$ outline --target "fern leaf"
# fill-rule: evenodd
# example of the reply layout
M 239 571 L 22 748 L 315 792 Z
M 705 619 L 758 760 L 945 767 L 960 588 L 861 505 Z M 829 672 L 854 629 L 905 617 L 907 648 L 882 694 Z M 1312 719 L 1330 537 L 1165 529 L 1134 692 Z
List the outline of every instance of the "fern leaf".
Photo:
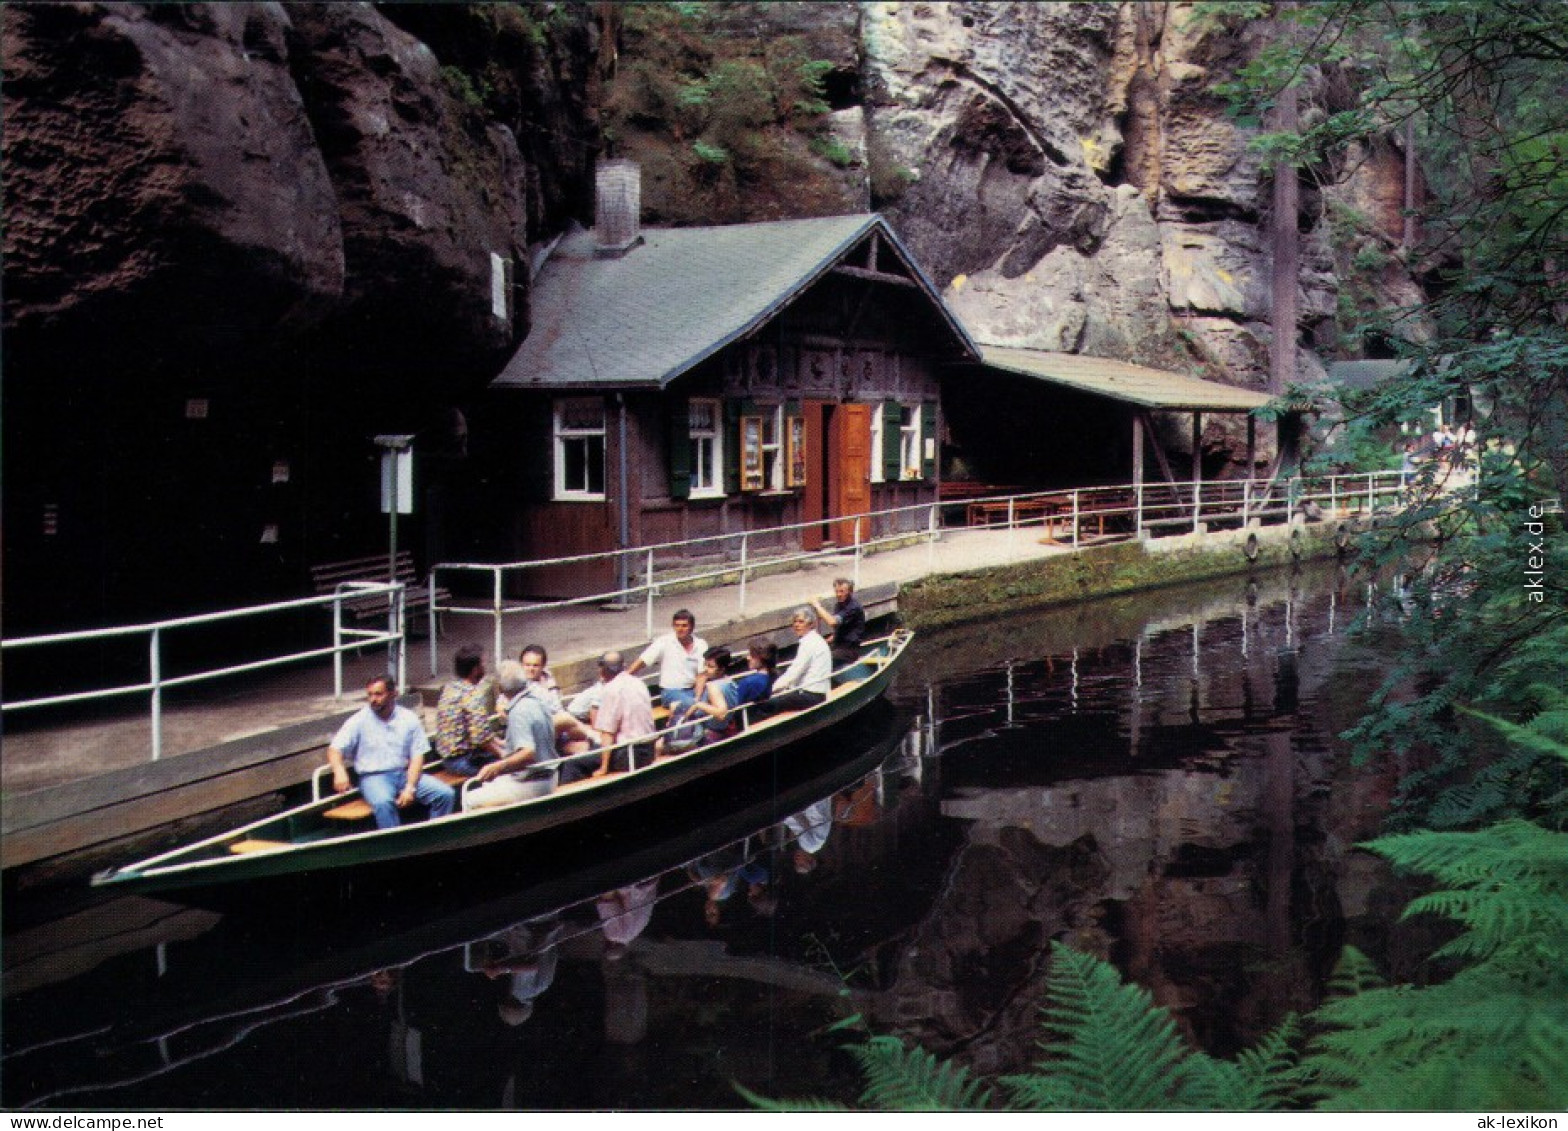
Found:
M 876 1109 L 887 1111 L 985 1111 L 989 1108 L 992 1092 L 970 1077 L 967 1069 L 942 1061 L 922 1049 L 908 1049 L 895 1037 L 877 1036 L 852 1049 L 867 1080 L 861 1101 Z
M 759 1110 L 774 1112 L 800 1113 L 845 1112 L 853 1110 L 843 1105 L 819 1099 L 787 1100 L 773 1099 L 756 1094 L 737 1082 L 732 1082 L 732 1086 L 750 1105 Z
M 1189 1054 L 1167 1012 L 1155 1007 L 1146 989 L 1122 984 L 1114 968 L 1091 956 L 1053 942 L 1044 1023 L 1048 1035 L 1037 1069 L 1043 1075 L 1054 1077 L 1071 1100 L 1073 1108 L 1080 1111 L 1184 1110 L 1194 1106 L 1183 1092 L 1188 1081 L 1183 1062 Z

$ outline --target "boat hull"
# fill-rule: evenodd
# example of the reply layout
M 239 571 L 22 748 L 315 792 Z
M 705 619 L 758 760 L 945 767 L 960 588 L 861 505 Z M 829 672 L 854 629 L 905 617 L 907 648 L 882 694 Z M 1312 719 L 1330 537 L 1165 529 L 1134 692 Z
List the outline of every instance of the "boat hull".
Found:
M 510 875 L 558 866 L 562 852 L 612 851 L 648 823 L 671 819 L 663 810 L 689 800 L 713 808 L 746 803 L 781 774 L 781 761 L 812 757 L 813 749 L 839 747 L 846 724 L 885 693 L 909 636 L 897 633 L 869 674 L 813 709 L 756 727 L 730 739 L 629 773 L 621 773 L 519 805 L 460 813 L 443 819 L 408 823 L 398 828 L 308 839 L 323 826 L 321 811 L 336 802 L 329 800 L 296 809 L 188 848 L 99 874 L 93 884 L 130 892 L 183 894 L 186 902 L 232 906 L 258 885 L 311 890 L 337 900 L 436 888 L 472 875 L 476 869 L 500 869 Z M 281 850 L 231 855 L 228 846 L 240 838 L 275 839 Z M 547 841 L 551 851 L 533 852 L 537 842 Z

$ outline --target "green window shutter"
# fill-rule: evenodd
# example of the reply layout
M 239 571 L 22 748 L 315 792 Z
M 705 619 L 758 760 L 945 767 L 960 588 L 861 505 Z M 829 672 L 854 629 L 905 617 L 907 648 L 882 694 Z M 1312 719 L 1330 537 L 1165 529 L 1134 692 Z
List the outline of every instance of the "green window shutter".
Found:
M 727 495 L 739 494 L 740 489 L 740 466 L 741 444 L 740 419 L 744 412 L 743 402 L 735 400 L 725 400 L 724 405 L 725 425 L 724 429 L 723 462 L 724 490 Z
M 668 435 L 669 491 L 671 499 L 686 499 L 690 496 L 692 464 L 692 448 L 690 435 L 689 404 L 687 398 L 672 398 L 669 403 Z
M 901 429 L 905 409 L 895 401 L 886 401 L 881 405 L 882 419 L 882 451 L 881 455 L 884 481 L 897 482 L 902 478 L 901 459 Z
M 921 439 L 922 447 L 920 463 L 922 478 L 926 480 L 933 480 L 936 476 L 936 469 L 938 402 L 928 401 L 922 405 L 921 420 Z
M 554 482 L 556 459 L 554 429 L 554 402 L 542 397 L 528 399 L 522 412 L 518 430 L 521 440 L 518 450 L 545 453 L 542 470 L 537 462 L 528 463 L 527 470 L 521 471 L 519 498 L 527 503 L 541 503 L 550 501 L 556 486 Z

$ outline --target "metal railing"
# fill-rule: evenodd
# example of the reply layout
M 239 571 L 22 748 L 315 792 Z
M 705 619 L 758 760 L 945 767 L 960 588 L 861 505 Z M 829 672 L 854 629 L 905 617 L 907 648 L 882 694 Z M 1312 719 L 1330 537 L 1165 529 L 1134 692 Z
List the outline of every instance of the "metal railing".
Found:
M 333 594 L 152 622 L 0 641 L 0 651 L 7 655 L 29 649 L 77 645 L 140 636 L 147 637 L 148 679 L 134 683 L 3 702 L 0 711 L 8 713 L 144 693 L 149 695 L 151 730 L 151 761 L 160 759 L 162 751 L 163 696 L 166 690 L 240 674 L 332 656 L 334 697 L 343 698 L 343 653 L 385 643 L 400 684 L 406 681 L 405 586 L 401 583 L 357 581 L 341 583 Z M 283 613 L 313 607 L 330 607 L 332 614 L 332 645 L 178 675 L 163 674 L 166 637 L 178 630 Z M 379 597 L 388 603 L 386 628 L 357 628 L 344 625 L 345 601 L 361 602 Z
M 438 675 L 437 628 L 440 614 L 486 617 L 492 621 L 493 656 L 503 656 L 506 619 L 577 606 L 644 607 L 644 637 L 654 636 L 654 602 L 660 594 L 696 587 L 735 584 L 738 616 L 746 613 L 749 581 L 757 574 L 807 562 L 852 558 L 851 575 L 858 589 L 864 554 L 924 541 L 928 548 L 927 573 L 934 572 L 934 547 L 941 539 L 978 527 L 1015 531 L 1031 527 L 1045 528 L 1047 540 L 1075 550 L 1083 545 L 1288 519 L 1293 513 L 1316 506 L 1326 514 L 1364 513 L 1405 499 L 1410 476 L 1394 471 L 1271 480 L 1262 479 L 1147 483 L 993 495 L 961 500 L 935 500 L 862 514 L 726 533 L 617 550 L 507 563 L 438 563 L 431 568 L 427 582 L 431 675 Z M 613 587 L 566 599 L 506 602 L 507 582 L 530 571 L 598 564 L 621 580 Z M 483 606 L 439 603 L 442 588 L 462 589 L 453 579 L 484 574 L 490 602 Z M 800 532 L 831 526 L 852 528 L 851 544 L 802 550 Z
M 760 573 L 811 561 L 851 559 L 851 574 L 858 586 L 865 554 L 924 541 L 928 549 L 926 573 L 935 572 L 935 544 L 982 526 L 1017 531 L 1038 527 L 1063 548 L 1262 521 L 1281 521 L 1314 505 L 1328 517 L 1367 512 L 1408 499 L 1411 477 L 1398 471 L 1288 479 L 1144 484 L 1002 494 L 960 501 L 940 499 L 843 518 L 824 519 L 593 554 L 511 563 L 442 563 L 430 569 L 428 609 L 432 675 L 437 674 L 437 618 L 441 614 L 491 617 L 496 657 L 505 654 L 503 635 L 506 618 L 564 607 L 639 599 L 645 607 L 645 636 L 653 636 L 655 598 L 670 590 L 734 582 L 739 615 L 745 614 L 748 582 Z M 2 654 L 146 636 L 148 678 L 134 683 L 0 702 L 4 714 L 138 694 L 149 695 L 152 760 L 162 757 L 163 692 L 173 688 L 332 656 L 334 697 L 343 697 L 343 654 L 386 644 L 400 684 L 407 683 L 406 591 L 401 582 L 345 582 L 332 594 L 153 622 L 0 641 Z M 332 609 L 332 645 L 177 675 L 164 675 L 165 637 L 179 630 L 311 608 Z M 503 596 L 507 578 L 528 570 L 598 562 L 622 569 L 625 582 L 602 592 L 561 600 L 507 604 Z M 439 576 L 488 573 L 492 600 L 485 608 L 443 603 Z M 389 601 L 386 628 L 356 628 L 344 624 L 344 605 L 378 597 Z M 808 551 L 800 548 L 799 531 L 831 526 L 851 531 L 850 544 Z

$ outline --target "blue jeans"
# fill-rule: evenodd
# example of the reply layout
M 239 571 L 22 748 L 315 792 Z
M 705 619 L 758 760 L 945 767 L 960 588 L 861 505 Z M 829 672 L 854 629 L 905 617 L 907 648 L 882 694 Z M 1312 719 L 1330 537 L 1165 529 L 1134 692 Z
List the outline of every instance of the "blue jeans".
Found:
M 661 700 L 664 706 L 670 710 L 672 719 L 679 715 L 695 701 L 694 689 L 690 687 L 661 689 Z
M 401 824 L 400 812 L 396 806 L 396 798 L 406 781 L 406 772 L 402 770 L 375 772 L 359 775 L 358 783 L 361 795 L 372 808 L 378 828 L 394 828 Z M 449 785 L 427 775 L 420 775 L 416 789 L 416 800 L 427 806 L 432 820 L 452 813 L 455 803 L 455 793 Z
M 460 775 L 464 777 L 470 777 L 474 775 L 485 765 L 498 760 L 497 756 L 487 751 L 479 751 L 447 759 L 442 765 L 443 769 Z

